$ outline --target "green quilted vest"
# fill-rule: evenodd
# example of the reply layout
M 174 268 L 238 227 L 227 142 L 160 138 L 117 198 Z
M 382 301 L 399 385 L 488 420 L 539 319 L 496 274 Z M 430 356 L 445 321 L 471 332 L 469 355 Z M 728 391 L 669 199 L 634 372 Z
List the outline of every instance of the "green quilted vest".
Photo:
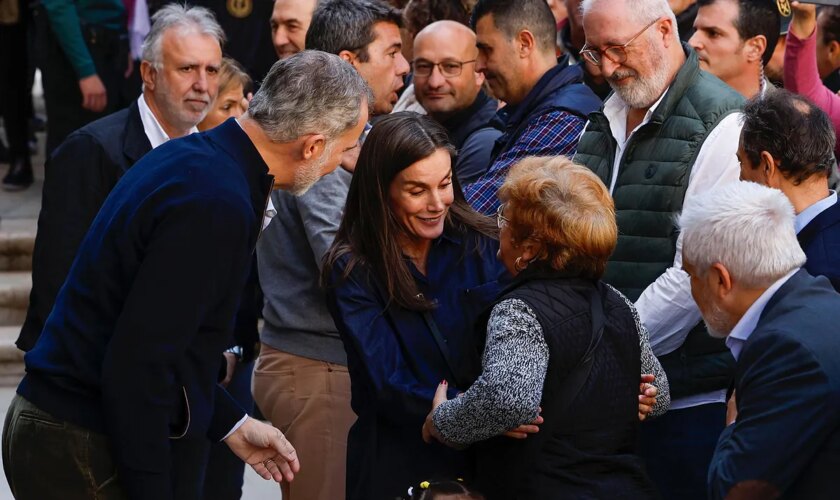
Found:
M 619 233 L 617 247 L 609 262 L 603 279 L 617 288 L 635 302 L 643 290 L 673 265 L 678 234 L 675 218 L 682 208 L 692 166 L 707 136 L 724 117 L 741 109 L 744 102 L 743 97 L 714 76 L 699 69 L 697 55 L 685 45 L 687 59 L 648 123 L 636 130 L 625 148 L 613 194 Z M 676 398 L 726 387 L 734 361 L 722 341 L 711 339 L 701 325 L 691 332 L 683 347 L 660 359 L 669 377 L 672 397 Z M 608 120 L 601 110 L 590 115 L 590 122 L 580 140 L 574 160 L 594 171 L 608 187 L 611 183 L 616 144 L 610 131 Z

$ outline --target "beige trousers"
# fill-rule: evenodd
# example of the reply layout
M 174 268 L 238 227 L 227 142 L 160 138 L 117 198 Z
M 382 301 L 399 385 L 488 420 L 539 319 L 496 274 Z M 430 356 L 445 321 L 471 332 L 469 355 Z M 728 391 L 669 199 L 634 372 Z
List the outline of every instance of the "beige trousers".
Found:
M 284 433 L 295 448 L 300 460 L 301 470 L 292 483 L 282 483 L 283 500 L 332 500 L 345 498 L 347 438 L 349 429 L 356 418 L 350 407 L 350 380 L 347 367 L 297 356 L 279 351 L 263 344 L 255 366 L 253 381 L 253 392 L 256 403 L 266 418 Z

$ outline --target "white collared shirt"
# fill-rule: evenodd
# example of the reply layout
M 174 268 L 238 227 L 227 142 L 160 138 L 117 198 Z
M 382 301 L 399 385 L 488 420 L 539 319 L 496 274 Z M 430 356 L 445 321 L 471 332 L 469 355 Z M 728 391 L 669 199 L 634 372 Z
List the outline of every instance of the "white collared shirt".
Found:
M 796 215 L 794 222 L 795 233 L 798 234 L 815 218 L 824 211 L 836 204 L 838 199 L 837 193 L 832 190 L 829 191 L 830 195 L 808 207 L 800 213 Z
M 747 310 L 726 338 L 725 343 L 737 361 L 744 345 L 755 329 L 762 313 L 769 301 L 774 295 L 800 268 L 796 268 L 775 282 L 768 288 L 759 297 Z
M 650 341 L 654 354 L 662 356 L 674 351 L 684 343 L 689 332 L 702 319 L 699 310 L 691 295 L 690 278 L 682 268 L 682 235 L 677 238 L 674 264 L 646 288 L 635 304 L 641 319 L 650 334 Z M 742 125 L 740 112 L 725 116 L 709 134 L 702 145 L 691 170 L 685 200 L 726 183 L 739 180 L 740 168 L 736 154 Z M 612 135 L 617 144 L 610 188 L 611 194 L 615 187 L 624 150 L 631 137 L 640 127 L 648 122 L 668 91 L 663 94 L 651 107 L 638 127 L 628 136 L 626 132 L 626 120 L 630 108 L 615 92 L 604 104 L 604 114 L 608 118 Z M 672 401 L 671 409 L 686 408 L 708 403 L 725 402 L 725 390 L 686 397 Z
M 145 95 L 141 93 L 138 99 L 138 106 L 141 120 L 143 125 L 144 131 L 153 149 L 154 149 L 171 139 L 166 133 L 145 100 Z M 198 129 L 194 126 L 187 132 L 190 134 L 198 132 Z

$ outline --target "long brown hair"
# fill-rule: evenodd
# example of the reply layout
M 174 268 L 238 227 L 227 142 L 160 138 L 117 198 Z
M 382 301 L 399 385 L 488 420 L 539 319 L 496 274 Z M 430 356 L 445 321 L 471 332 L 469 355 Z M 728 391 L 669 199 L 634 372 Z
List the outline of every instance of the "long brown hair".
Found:
M 367 265 L 372 276 L 380 280 L 387 292 L 389 301 L 411 310 L 430 310 L 434 305 L 421 295 L 403 255 L 399 236 L 406 231 L 395 215 L 389 201 L 389 191 L 392 182 L 398 173 L 442 148 L 454 155 L 454 150 L 443 127 L 428 117 L 411 112 L 394 113 L 379 120 L 370 132 L 361 150 L 350 186 L 342 220 L 333 244 L 325 257 L 322 281 L 326 284 L 336 262 L 345 254 L 351 255 L 342 277 L 347 278 L 357 265 Z M 496 238 L 496 229 L 491 219 L 476 213 L 466 202 L 453 174 L 454 200 L 445 219 L 445 230 L 455 229 L 466 236 L 472 230 L 475 237 L 469 251 L 477 251 L 481 243 L 479 234 Z

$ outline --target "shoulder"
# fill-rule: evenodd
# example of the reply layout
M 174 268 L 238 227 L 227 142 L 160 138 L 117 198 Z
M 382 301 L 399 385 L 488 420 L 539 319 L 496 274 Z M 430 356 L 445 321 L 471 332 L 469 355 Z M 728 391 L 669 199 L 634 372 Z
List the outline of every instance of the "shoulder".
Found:
M 705 71 L 700 70 L 697 76 L 688 87 L 680 102 L 681 106 L 676 110 L 678 114 L 687 112 L 686 106 L 690 107 L 704 123 L 711 124 L 715 123 L 722 117 L 742 109 L 745 102 L 744 97 L 715 76 Z

